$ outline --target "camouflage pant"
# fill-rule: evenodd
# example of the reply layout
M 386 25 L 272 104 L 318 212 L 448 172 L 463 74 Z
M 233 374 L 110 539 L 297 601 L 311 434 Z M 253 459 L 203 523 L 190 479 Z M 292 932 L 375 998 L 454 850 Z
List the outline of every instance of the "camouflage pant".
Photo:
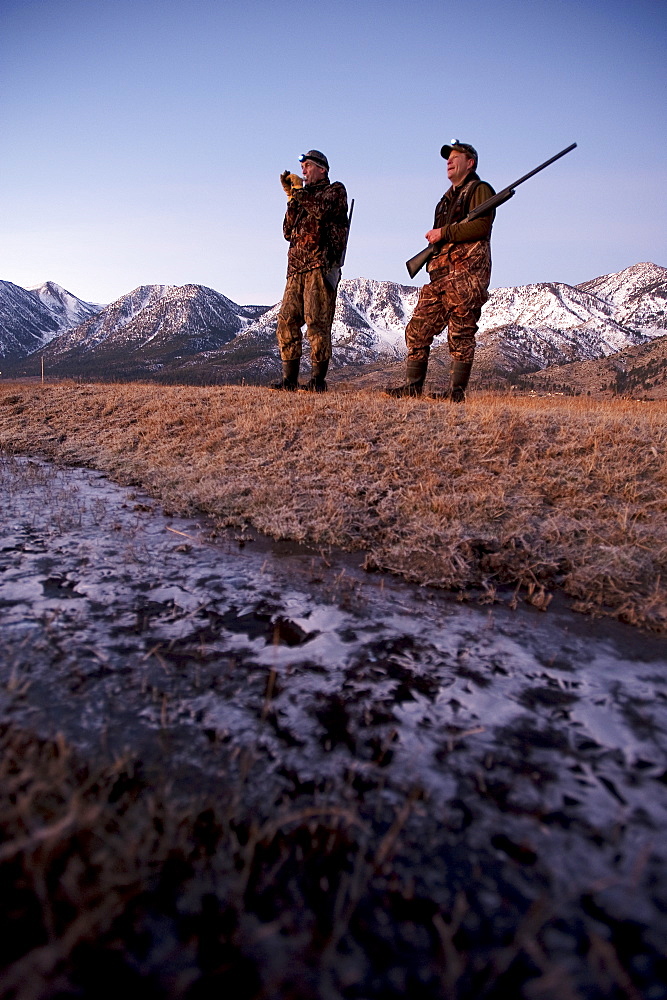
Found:
M 461 245 L 453 247 L 449 260 L 442 262 L 437 258 L 431 271 L 431 283 L 422 287 L 417 305 L 405 333 L 409 360 L 427 361 L 433 339 L 447 327 L 448 333 L 448 345 L 451 357 L 462 362 L 472 363 L 475 349 L 475 336 L 483 304 L 487 301 L 491 267 L 489 244 L 480 242 L 469 246 Z
M 307 272 L 290 275 L 287 281 L 277 324 L 277 337 L 282 361 L 294 361 L 300 358 L 302 353 L 302 325 L 306 323 L 311 352 L 311 362 L 320 363 L 331 359 L 331 330 L 335 307 L 336 295 L 323 278 L 324 270 L 319 268 Z

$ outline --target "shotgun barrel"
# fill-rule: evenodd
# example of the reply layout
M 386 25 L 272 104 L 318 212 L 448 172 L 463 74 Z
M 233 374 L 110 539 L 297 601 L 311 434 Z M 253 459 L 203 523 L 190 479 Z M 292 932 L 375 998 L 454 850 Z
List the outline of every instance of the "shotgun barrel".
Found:
M 467 215 L 463 222 L 473 221 L 494 210 L 513 196 L 518 186 L 577 147 L 577 142 L 572 144 L 532 170 L 504 189 L 485 201 Z M 438 243 L 430 244 L 406 262 L 406 266 L 410 277 L 414 278 L 419 271 L 428 261 L 444 244 L 443 241 Z

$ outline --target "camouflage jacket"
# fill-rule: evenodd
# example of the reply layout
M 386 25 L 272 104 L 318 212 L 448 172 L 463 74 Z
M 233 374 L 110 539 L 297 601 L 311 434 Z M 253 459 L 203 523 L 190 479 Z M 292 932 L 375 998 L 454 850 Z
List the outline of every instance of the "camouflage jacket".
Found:
M 495 212 L 471 222 L 462 221 L 470 211 L 481 204 L 495 193 L 490 185 L 480 180 L 476 172 L 471 172 L 459 188 L 450 187 L 436 207 L 434 218 L 434 228 L 444 229 L 444 245 L 431 259 L 428 266 L 429 271 L 442 265 L 438 258 L 452 259 L 453 245 L 469 244 L 469 247 L 457 247 L 453 257 L 464 259 L 467 255 L 467 249 L 473 250 L 472 244 L 489 241 Z
M 347 210 L 347 196 L 345 188 L 340 182 L 330 183 L 327 177 L 313 184 L 304 186 L 289 200 L 283 226 L 284 237 L 289 243 L 287 276 L 322 267 L 328 270 L 339 262 L 346 244 L 348 227 Z

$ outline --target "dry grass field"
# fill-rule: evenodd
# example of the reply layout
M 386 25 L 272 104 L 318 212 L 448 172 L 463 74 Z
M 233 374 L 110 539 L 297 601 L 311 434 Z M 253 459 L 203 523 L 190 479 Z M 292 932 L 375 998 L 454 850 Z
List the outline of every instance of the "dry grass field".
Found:
M 93 466 L 121 483 L 139 485 L 176 513 L 205 512 L 222 525 L 250 526 L 273 537 L 366 553 L 366 569 L 396 572 L 410 580 L 484 600 L 525 599 L 544 609 L 557 588 L 569 596 L 575 608 L 659 631 L 667 630 L 667 411 L 662 403 L 561 398 L 514 398 L 475 393 L 464 407 L 427 400 L 393 400 L 378 391 L 282 394 L 251 387 L 165 387 L 147 384 L 14 383 L 0 385 L 0 449 L 10 453 L 41 455 L 58 462 Z
M 561 589 L 578 609 L 665 633 L 666 413 L 662 404 L 473 394 L 465 406 L 389 398 L 376 390 L 286 394 L 255 388 L 17 382 L 0 384 L 0 446 L 8 589 L 39 579 L 40 603 L 6 604 L 14 630 L 4 636 L 0 733 L 0 922 L 0 1000 L 112 999 L 124 993 L 162 1000 L 404 1000 L 634 1000 L 667 997 L 660 918 L 665 911 L 664 819 L 665 815 L 663 639 L 589 623 L 553 647 L 548 640 L 550 595 Z M 236 571 L 223 587 L 218 547 L 202 546 L 214 566 L 171 542 L 138 552 L 152 505 L 91 501 L 88 521 L 81 479 L 56 487 L 60 470 L 1 456 L 41 455 L 57 464 L 86 465 L 156 496 L 171 512 L 206 513 L 218 524 L 311 543 L 324 551 L 335 545 L 364 554 L 367 570 L 382 569 L 480 601 L 529 601 L 548 615 L 533 616 L 525 666 L 515 667 L 519 630 L 498 629 L 498 642 L 471 640 L 472 626 L 438 623 L 447 645 L 427 634 L 435 619 L 418 617 L 423 647 L 401 623 L 381 630 L 370 601 L 358 606 L 369 627 L 343 616 L 333 638 L 347 650 L 342 665 L 330 663 L 329 652 L 289 646 L 285 669 L 267 666 L 280 650 L 265 601 L 274 577 L 244 605 Z M 194 573 L 217 584 L 211 608 L 197 590 L 197 615 L 151 585 L 179 582 Z M 585 669 L 598 635 L 623 634 L 643 669 L 622 674 L 624 661 L 610 656 Z M 132 585 L 101 568 L 108 593 L 78 571 L 100 552 L 138 566 Z M 110 546 L 58 552 L 67 533 L 79 536 L 104 524 L 113 538 Z M 21 493 L 20 475 L 49 489 Z M 99 614 L 97 633 L 78 628 Z M 273 657 L 258 655 L 263 640 Z

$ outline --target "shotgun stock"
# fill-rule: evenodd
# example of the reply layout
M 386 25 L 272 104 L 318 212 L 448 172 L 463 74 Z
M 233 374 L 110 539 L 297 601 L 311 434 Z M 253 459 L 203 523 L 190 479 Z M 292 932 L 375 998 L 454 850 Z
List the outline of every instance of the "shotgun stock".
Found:
M 515 193 L 516 187 L 574 149 L 577 144 L 573 143 L 504 189 L 485 201 L 467 215 L 463 222 L 471 222 L 489 213 L 502 204 L 509 200 Z M 406 262 L 406 266 L 411 279 L 415 276 L 434 254 L 442 248 L 445 242 L 430 244 Z

